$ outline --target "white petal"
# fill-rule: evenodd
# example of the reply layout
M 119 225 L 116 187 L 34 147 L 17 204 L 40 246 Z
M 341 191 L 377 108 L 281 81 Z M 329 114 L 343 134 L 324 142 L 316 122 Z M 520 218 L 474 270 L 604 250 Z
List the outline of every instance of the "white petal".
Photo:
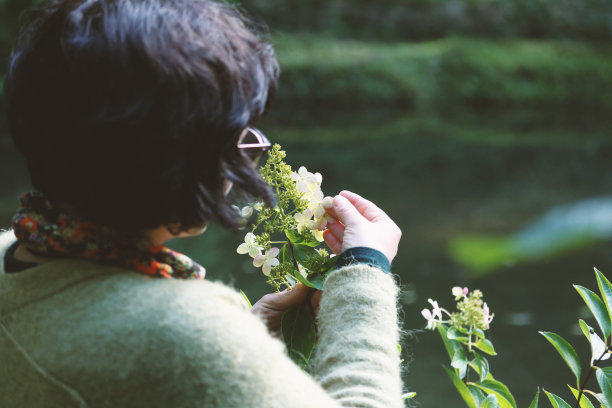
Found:
M 261 267 L 264 263 L 266 259 L 263 255 L 257 255 L 253 260 L 253 265 L 256 267 Z
M 315 238 L 318 242 L 323 242 L 324 240 L 323 231 L 316 230 L 312 230 L 311 232 Z
M 322 218 L 325 214 L 325 210 L 322 205 L 317 205 L 314 209 L 313 213 L 314 213 L 315 220 L 318 219 Z
M 318 172 L 314 174 L 315 179 L 318 184 L 320 185 L 322 181 L 322 175 Z
M 300 192 L 304 193 L 308 191 L 308 186 L 307 182 L 301 179 L 297 181 L 296 186 L 297 190 Z
M 326 197 L 325 197 L 322 202 L 322 206 L 327 209 L 332 208 L 333 206 L 333 197 L 328 197 L 330 196 Z
M 244 238 L 245 243 L 247 243 L 251 244 L 255 243 L 255 241 L 256 235 L 250 232 L 245 235 L 245 240 Z
M 433 316 L 430 310 L 426 309 L 423 309 L 421 312 L 421 313 L 425 319 L 429 321 L 433 319 Z
M 271 271 L 271 267 L 269 263 L 267 262 L 266 261 L 263 265 L 262 271 L 265 276 L 269 276 Z
M 250 248 L 250 247 L 247 243 L 243 243 L 238 246 L 237 251 L 238 254 L 245 254 L 249 252 Z
M 257 256 L 261 255 L 261 251 L 260 247 L 256 246 L 250 246 L 248 251 L 249 255 L 250 256 L 254 258 Z
M 275 258 L 278 254 L 280 250 L 279 248 L 275 247 L 272 248 L 266 252 L 266 257 L 269 258 Z
M 305 224 L 306 228 L 310 230 L 314 230 L 318 229 L 318 226 L 316 221 L 312 220 L 308 220 Z
M 249 218 L 253 213 L 253 208 L 249 206 L 242 207 L 241 214 L 243 218 Z
M 315 220 L 315 222 L 318 230 L 323 230 L 326 228 L 328 220 L 328 218 L 324 216 L 321 217 Z

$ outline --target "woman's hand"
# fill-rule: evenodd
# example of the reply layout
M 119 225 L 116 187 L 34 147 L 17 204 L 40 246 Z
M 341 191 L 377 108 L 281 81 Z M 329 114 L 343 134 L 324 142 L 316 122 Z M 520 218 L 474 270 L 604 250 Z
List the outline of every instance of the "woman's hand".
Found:
M 294 306 L 299 305 L 306 308 L 315 316 L 317 315 L 322 291 L 316 291 L 310 296 L 312 289 L 302 284 L 298 284 L 279 293 L 271 293 L 264 296 L 252 306 L 251 311 L 262 319 L 266 324 L 270 333 L 279 338 L 281 337 L 281 320 L 284 312 Z
M 325 241 L 332 251 L 337 254 L 351 247 L 368 247 L 378 250 L 384 254 L 391 262 L 397 253 L 398 244 L 401 237 L 401 231 L 395 223 L 379 208 L 373 203 L 352 192 L 343 191 L 333 199 L 333 206 L 326 212 L 333 218 L 328 222 L 327 229 L 324 233 Z

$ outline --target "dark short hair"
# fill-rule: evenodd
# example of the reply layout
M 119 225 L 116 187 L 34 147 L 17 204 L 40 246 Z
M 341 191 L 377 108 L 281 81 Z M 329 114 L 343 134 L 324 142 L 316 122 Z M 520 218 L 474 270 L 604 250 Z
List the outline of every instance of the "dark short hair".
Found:
M 16 144 L 26 157 L 32 184 L 52 201 L 66 203 L 92 220 L 123 229 L 151 228 L 177 221 L 184 230 L 213 220 L 227 226 L 237 226 L 237 216 L 224 192 L 225 181 L 230 180 L 238 191 L 271 202 L 273 195 L 246 158 L 236 148 L 237 139 L 244 128 L 259 119 L 266 109 L 276 86 L 278 67 L 272 46 L 260 38 L 253 25 L 230 5 L 205 0 L 57 0 L 46 3 L 22 32 L 14 51 L 5 83 L 5 98 L 11 133 Z

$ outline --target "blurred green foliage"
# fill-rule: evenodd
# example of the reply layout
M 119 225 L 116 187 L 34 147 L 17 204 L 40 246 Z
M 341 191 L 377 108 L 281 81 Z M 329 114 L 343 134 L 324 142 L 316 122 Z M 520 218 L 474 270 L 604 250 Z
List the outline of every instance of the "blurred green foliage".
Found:
M 605 44 L 612 36 L 612 3 L 608 0 L 403 0 L 380 0 L 376 2 L 357 0 L 243 0 L 241 7 L 269 24 L 283 70 L 276 108 L 280 110 L 299 106 L 312 108 L 327 105 L 337 109 L 374 104 L 436 113 L 457 106 L 476 108 L 484 106 L 506 108 L 516 106 L 576 110 L 606 110 L 612 106 L 612 46 Z M 0 93 L 2 88 L 2 77 L 7 65 L 11 41 L 17 32 L 25 10 L 41 0 L 0 0 Z M 543 38 L 537 41 L 526 37 Z
M 291 32 L 299 31 L 322 32 L 331 35 L 367 39 L 400 41 L 437 38 L 452 35 L 500 37 L 559 38 L 594 41 L 599 42 L 612 38 L 612 2 L 607 0 L 378 0 L 244 0 L 240 2 L 246 10 L 260 18 L 275 29 Z
M 487 107 L 529 107 L 604 110 L 612 107 L 612 47 L 552 40 L 534 42 L 530 40 L 518 39 L 492 41 L 484 39 L 453 37 L 418 43 L 387 44 L 349 40 L 332 40 L 326 37 L 277 35 L 274 39 L 283 71 L 279 91 L 280 106 L 306 105 L 311 107 L 327 104 L 339 109 L 353 107 L 357 104 L 394 104 L 403 107 L 415 107 L 428 111 L 456 106 Z

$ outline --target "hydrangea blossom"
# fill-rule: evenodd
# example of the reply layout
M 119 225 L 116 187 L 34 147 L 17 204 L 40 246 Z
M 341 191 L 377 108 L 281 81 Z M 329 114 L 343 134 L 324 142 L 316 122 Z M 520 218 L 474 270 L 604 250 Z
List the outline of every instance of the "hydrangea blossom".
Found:
M 260 168 L 261 177 L 275 192 L 277 199 L 277 207 L 269 208 L 259 201 L 247 208 L 239 209 L 242 218 L 252 217 L 251 232 L 245 237 L 245 241 L 238 248 L 238 253 L 249 253 L 253 258 L 253 264 L 257 267 L 262 267 L 262 271 L 268 278 L 268 283 L 278 291 L 284 286 L 290 287 L 296 280 L 296 274 L 301 274 L 305 280 L 313 279 L 318 283 L 334 264 L 330 260 L 329 254 L 325 251 L 320 252 L 316 250 L 317 242 L 324 242 L 323 231 L 327 226 L 330 217 L 325 211 L 333 206 L 333 198 L 324 196 L 321 189 L 322 177 L 320 173 L 312 173 L 302 165 L 297 172 L 293 172 L 290 166 L 283 161 L 285 154 L 277 144 L 269 150 L 267 162 Z M 281 250 L 284 255 L 281 259 L 276 259 Z M 283 249 L 271 248 L 273 244 Z M 267 248 L 268 252 L 262 254 Z
M 319 173 L 312 173 L 307 170 L 305 166 L 301 166 L 296 174 L 295 172 L 291 174 L 291 180 L 294 181 L 299 192 L 306 193 L 312 193 L 318 191 L 322 182 L 322 175 Z
M 296 228 L 299 232 L 300 231 L 305 228 L 308 229 L 312 229 L 312 224 L 311 222 L 313 215 L 312 211 L 309 209 L 307 209 L 303 211 L 303 212 L 295 214 L 293 218 L 294 218 L 297 224 Z
M 244 243 L 240 244 L 237 249 L 237 254 L 244 254 L 248 253 L 251 257 L 255 258 L 256 256 L 261 255 L 261 251 L 263 250 L 263 247 L 257 243 L 255 234 L 250 232 L 245 235 Z
M 486 302 L 482 305 L 483 311 L 483 318 L 484 328 L 489 329 L 491 321 L 493 320 L 494 315 L 489 313 L 491 312 L 490 311 Z
M 432 305 L 433 309 L 431 311 L 428 309 L 424 309 L 420 312 L 427 321 L 427 325 L 426 328 L 431 330 L 435 329 L 437 324 L 442 322 L 442 311 L 448 313 L 447 311 L 439 307 L 438 302 L 428 298 L 428 302 Z
M 262 271 L 264 275 L 269 276 L 272 268 L 279 265 L 279 260 L 276 258 L 279 253 L 279 248 L 273 247 L 264 254 L 265 255 L 260 254 L 254 257 L 253 262 L 254 267 L 262 267 Z
M 237 206 L 233 205 L 233 209 L 239 214 L 241 218 L 246 219 L 250 218 L 252 216 L 253 212 L 253 207 L 249 206 L 248 205 L 243 207 L 242 209 Z
M 431 330 L 435 329 L 437 324 L 437 322 L 432 312 L 428 309 L 424 309 L 420 312 L 427 321 L 426 329 Z
M 463 297 L 468 295 L 469 291 L 470 290 L 466 287 L 461 288 L 463 287 L 455 286 L 457 287 L 453 287 L 451 291 L 456 301 L 461 299 Z

